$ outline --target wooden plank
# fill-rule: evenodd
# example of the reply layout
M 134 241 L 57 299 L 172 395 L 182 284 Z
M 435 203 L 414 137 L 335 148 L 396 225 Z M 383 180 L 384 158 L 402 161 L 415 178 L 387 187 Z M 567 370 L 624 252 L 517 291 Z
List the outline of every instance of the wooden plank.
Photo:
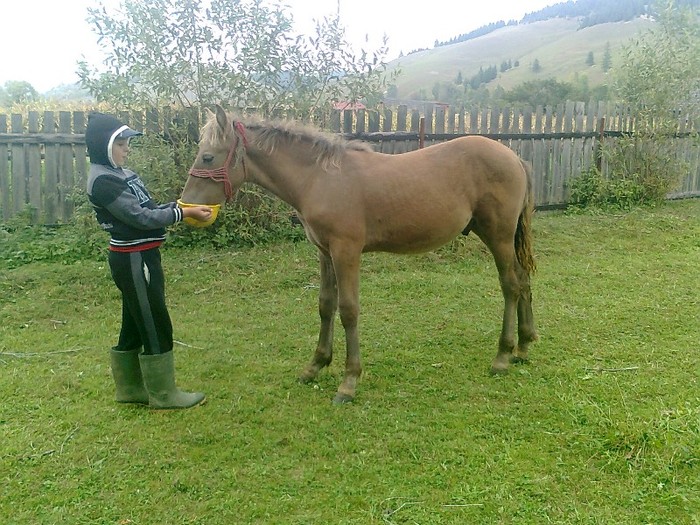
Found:
M 434 133 L 434 106 L 431 104 L 426 106 L 424 120 L 425 126 L 424 130 L 425 134 L 430 134 Z M 430 145 L 434 144 L 434 141 L 425 141 L 424 147 L 428 147 Z
M 471 108 L 469 115 L 469 132 L 473 134 L 478 133 L 479 127 L 479 111 L 475 108 Z
M 340 110 L 333 109 L 331 112 L 329 130 L 334 133 L 339 133 L 341 129 L 341 114 Z
M 550 175 L 547 188 L 547 193 L 545 203 L 550 204 L 556 203 L 555 196 L 555 187 L 560 178 L 561 162 L 561 139 L 553 138 L 550 142 Z M 551 123 L 552 127 L 550 128 L 553 133 L 561 133 L 563 125 L 563 108 L 559 107 L 552 107 Z
M 347 109 L 343 111 L 343 132 L 347 134 L 352 134 L 353 130 L 354 117 L 353 110 Z
M 396 131 L 407 131 L 407 117 L 408 109 L 406 105 L 399 105 L 397 112 L 397 120 Z
M 24 145 L 13 144 L 10 149 L 11 151 L 11 170 L 12 192 L 12 203 L 10 215 L 13 216 L 22 211 L 27 202 L 26 164 L 25 149 Z M 11 114 L 11 132 L 15 134 L 22 134 L 24 129 L 24 124 L 22 115 L 18 114 Z
M 419 133 L 420 129 L 420 122 L 421 118 L 420 111 L 416 109 L 411 111 L 411 116 L 410 131 L 413 133 Z M 407 151 L 413 151 L 419 149 L 419 141 L 420 140 L 416 139 L 411 141 L 407 148 Z
M 538 134 L 542 133 L 543 122 L 544 114 L 544 107 L 541 105 L 537 105 L 535 111 L 535 123 L 534 127 L 533 132 Z
M 0 206 L 2 210 L 2 217 L 5 221 L 10 218 L 10 201 L 11 203 L 9 176 L 10 172 L 9 167 L 9 162 L 10 152 L 8 143 L 0 140 Z M 0 134 L 7 134 L 7 115 L 0 115 Z
M 368 131 L 371 133 L 379 132 L 380 119 L 378 111 L 374 110 L 370 110 L 368 117 L 369 127 Z
M 488 129 L 489 133 L 493 134 L 497 134 L 499 132 L 500 120 L 500 108 L 495 107 L 491 109 L 490 113 Z
M 358 109 L 356 116 L 356 132 L 361 134 L 365 132 L 366 128 L 366 119 L 367 117 L 365 109 Z
M 510 107 L 507 106 L 502 109 L 501 125 L 500 129 L 502 133 L 510 133 L 512 130 L 512 118 L 511 111 L 512 111 Z
M 445 111 L 444 107 L 440 106 L 435 109 L 435 134 L 444 134 L 446 129 L 445 122 Z
M 608 164 L 606 160 L 606 156 L 601 154 L 604 147 L 603 141 L 596 137 L 596 142 L 594 146 L 594 161 L 599 168 L 603 177 L 608 178 L 609 176 Z M 599 102 L 596 117 L 596 129 L 598 132 L 597 137 L 603 137 L 603 131 L 605 131 L 607 125 L 606 118 L 607 105 L 603 102 Z
M 562 139 L 561 162 L 561 167 L 560 178 L 555 189 L 555 203 L 566 202 L 569 193 L 568 184 L 571 178 L 572 170 L 572 139 Z M 565 105 L 563 133 L 572 133 L 574 126 L 574 110 L 575 106 L 572 101 L 568 101 Z
M 582 173 L 589 171 L 594 163 L 594 148 L 595 138 L 587 138 L 583 140 Z M 586 111 L 585 124 L 584 131 L 589 132 L 593 132 L 595 129 L 595 105 L 592 103 L 588 103 Z
M 535 205 L 540 205 L 544 204 L 543 197 L 545 190 L 547 171 L 546 160 L 548 159 L 547 150 L 548 141 L 544 139 L 533 140 L 532 168 L 535 200 Z M 536 131 L 541 133 L 541 128 Z M 540 119 L 540 124 L 543 122 Z
M 483 108 L 480 113 L 479 132 L 482 134 L 488 134 L 489 129 L 488 126 L 488 115 L 489 113 L 487 108 Z
M 572 152 L 571 150 L 571 170 L 567 176 L 565 183 L 565 197 L 568 202 L 571 190 L 571 185 L 574 179 L 580 176 L 583 170 L 583 163 L 585 142 L 583 138 L 576 138 L 571 141 Z M 575 131 L 583 131 L 585 106 L 578 102 L 574 107 L 574 118 L 573 122 Z
M 69 221 L 72 215 L 74 206 L 72 195 L 75 185 L 73 146 L 69 144 L 62 144 L 58 146 L 59 150 L 58 167 L 58 185 L 59 193 L 58 197 L 59 209 L 59 218 L 65 222 Z M 59 111 L 58 130 L 61 133 L 70 133 L 72 116 L 70 112 L 66 111 Z
M 523 110 L 522 127 L 523 140 L 520 141 L 520 155 L 522 159 L 530 163 L 533 161 L 533 150 L 534 148 L 533 139 L 526 136 L 533 133 L 532 126 L 532 109 L 528 107 Z
M 33 224 L 37 224 L 40 222 L 42 210 L 42 172 L 41 149 L 40 144 L 30 144 L 26 146 L 27 166 L 27 171 L 28 201 L 30 208 L 30 219 Z M 39 114 L 35 111 L 30 111 L 28 115 L 28 123 L 27 130 L 29 134 L 39 133 Z
M 509 133 L 516 135 L 520 135 L 527 132 L 523 130 L 523 122 L 524 114 L 525 110 L 520 107 L 509 109 L 510 116 L 509 129 Z M 514 150 L 516 150 L 520 156 L 521 155 L 522 149 L 522 143 L 523 139 L 519 139 L 516 144 L 513 145 Z
M 383 123 L 382 130 L 388 133 L 392 131 L 393 125 L 393 111 L 389 109 L 385 109 L 383 116 Z M 385 153 L 392 154 L 394 153 L 395 140 L 386 140 L 382 141 L 382 147 L 381 151 Z
M 396 129 L 397 132 L 407 132 L 407 119 L 408 109 L 406 105 L 400 105 L 397 110 Z M 404 139 L 399 141 L 395 141 L 394 148 L 394 152 L 398 154 L 406 152 L 408 149 L 408 144 Z
M 84 191 L 86 188 L 88 168 L 86 146 L 83 144 L 75 144 L 73 147 L 74 151 L 75 165 L 75 183 L 80 191 Z M 84 134 L 86 127 L 85 113 L 81 111 L 73 112 L 73 131 L 77 134 Z M 163 133 L 159 130 L 157 133 L 160 135 Z
M 44 219 L 47 224 L 56 224 L 58 217 L 58 165 L 59 145 L 48 142 L 45 145 L 44 161 L 45 173 L 44 179 L 45 185 L 43 209 L 44 211 Z M 45 111 L 43 121 L 43 132 L 48 135 L 56 132 L 55 114 L 51 111 Z
M 447 117 L 447 122 L 446 129 L 448 133 L 454 134 L 456 130 L 455 120 L 457 112 L 455 108 L 451 106 L 448 110 Z
M 393 129 L 393 111 L 390 109 L 385 109 L 383 116 L 383 122 L 382 131 L 387 132 L 391 132 Z

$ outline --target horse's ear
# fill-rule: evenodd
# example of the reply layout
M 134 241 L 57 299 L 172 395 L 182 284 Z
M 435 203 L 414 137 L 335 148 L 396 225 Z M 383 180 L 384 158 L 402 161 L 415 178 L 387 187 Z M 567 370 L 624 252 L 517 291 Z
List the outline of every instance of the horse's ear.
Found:
M 216 111 L 216 117 L 217 123 L 221 130 L 225 133 L 228 128 L 228 120 L 225 110 L 219 105 L 217 103 L 215 107 Z

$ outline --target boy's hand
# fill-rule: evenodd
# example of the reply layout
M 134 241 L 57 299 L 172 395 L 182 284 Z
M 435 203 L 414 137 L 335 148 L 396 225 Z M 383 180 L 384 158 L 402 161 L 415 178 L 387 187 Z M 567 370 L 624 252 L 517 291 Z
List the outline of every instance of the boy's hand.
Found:
M 185 217 L 191 217 L 197 220 L 202 221 L 206 221 L 210 219 L 212 215 L 212 208 L 208 206 L 192 206 L 182 208 L 184 218 Z

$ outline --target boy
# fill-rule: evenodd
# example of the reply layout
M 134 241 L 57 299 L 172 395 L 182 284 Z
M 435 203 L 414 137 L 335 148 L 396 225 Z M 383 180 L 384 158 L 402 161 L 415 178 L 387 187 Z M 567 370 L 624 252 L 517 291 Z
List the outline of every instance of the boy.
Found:
M 211 217 L 212 209 L 206 206 L 179 208 L 174 202 L 159 206 L 153 201 L 137 174 L 123 167 L 129 152 L 129 139 L 140 134 L 110 115 L 95 112 L 90 115 L 85 136 L 90 162 L 87 193 L 101 227 L 110 233 L 109 262 L 112 277 L 122 296 L 122 323 L 118 343 L 111 351 L 111 368 L 116 387 L 116 402 L 146 404 L 155 409 L 188 408 L 202 403 L 205 399 L 204 394 L 182 392 L 175 386 L 172 325 L 165 301 L 164 279 L 159 248 L 165 239 L 165 227 L 180 221 L 186 216 L 204 221 Z

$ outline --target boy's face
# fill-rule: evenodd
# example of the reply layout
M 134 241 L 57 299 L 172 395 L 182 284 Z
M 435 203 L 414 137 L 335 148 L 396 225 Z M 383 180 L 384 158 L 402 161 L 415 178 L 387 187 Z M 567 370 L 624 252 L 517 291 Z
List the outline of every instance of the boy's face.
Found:
M 129 138 L 118 138 L 113 141 L 112 147 L 112 159 L 117 166 L 121 167 L 125 164 L 129 151 Z

